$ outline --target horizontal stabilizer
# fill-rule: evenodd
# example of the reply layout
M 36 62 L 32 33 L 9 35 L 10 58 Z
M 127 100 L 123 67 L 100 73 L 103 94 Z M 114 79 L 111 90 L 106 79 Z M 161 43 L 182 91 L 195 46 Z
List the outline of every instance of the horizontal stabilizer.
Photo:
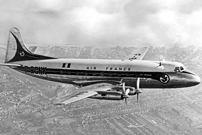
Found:
M 7 63 L 0 63 L 0 66 L 18 66 L 16 67 L 23 66 L 19 64 Z

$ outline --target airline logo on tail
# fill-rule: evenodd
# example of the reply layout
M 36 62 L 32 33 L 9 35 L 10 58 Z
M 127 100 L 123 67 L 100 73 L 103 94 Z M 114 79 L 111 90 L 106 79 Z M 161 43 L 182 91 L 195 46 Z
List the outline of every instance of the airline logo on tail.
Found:
M 7 50 L 6 54 L 5 63 L 19 61 L 30 60 L 34 60 L 51 59 L 56 59 L 51 57 L 40 55 L 34 54 L 27 49 L 21 37 L 20 33 L 18 29 L 14 27 L 15 28 L 12 28 L 9 32 L 9 37 L 8 41 Z

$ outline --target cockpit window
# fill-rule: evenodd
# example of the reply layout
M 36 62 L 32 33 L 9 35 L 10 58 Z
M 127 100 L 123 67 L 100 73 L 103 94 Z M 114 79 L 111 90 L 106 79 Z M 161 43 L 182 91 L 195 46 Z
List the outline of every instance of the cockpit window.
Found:
M 180 69 L 182 71 L 185 69 L 181 66 Z
M 174 69 L 175 72 L 179 72 L 179 67 L 175 67 L 175 71 Z
M 182 66 L 178 67 L 175 67 L 175 71 L 174 69 L 175 72 L 180 72 L 184 71 L 184 67 Z

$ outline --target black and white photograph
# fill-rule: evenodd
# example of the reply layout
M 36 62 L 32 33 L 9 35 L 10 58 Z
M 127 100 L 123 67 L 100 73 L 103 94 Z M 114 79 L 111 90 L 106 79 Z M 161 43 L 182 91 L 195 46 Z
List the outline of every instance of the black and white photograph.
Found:
M 202 135 L 202 88 L 201 84 L 202 72 L 202 0 L 196 0 L 28 0 L 0 0 L 0 135 Z

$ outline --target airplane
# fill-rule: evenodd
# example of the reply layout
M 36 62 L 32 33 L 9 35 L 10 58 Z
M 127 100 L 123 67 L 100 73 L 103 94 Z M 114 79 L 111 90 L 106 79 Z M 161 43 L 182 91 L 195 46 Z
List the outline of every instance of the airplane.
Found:
M 65 97 L 60 99 L 61 98 L 55 100 L 54 105 L 65 105 L 87 98 L 101 99 L 108 100 L 125 100 L 127 105 L 127 98 L 129 98 L 129 95 L 137 95 L 137 100 L 138 102 L 139 95 L 142 91 L 140 89 L 148 88 L 150 89 L 163 88 L 161 89 L 174 88 L 178 88 L 189 87 L 197 85 L 202 81 L 199 76 L 185 68 L 183 64 L 178 62 L 162 61 L 157 61 L 143 60 L 145 55 L 148 50 L 148 47 L 144 47 L 136 50 L 130 55 L 124 59 L 120 60 L 106 59 L 76 59 L 58 58 L 36 54 L 27 49 L 24 43 L 19 30 L 14 27 L 10 29 L 9 34 L 6 53 L 5 62 L 0 64 L 2 66 L 7 66 L 11 68 L 24 74 L 46 80 L 69 84 L 71 84 L 79 88 L 96 84 L 110 84 L 110 86 L 101 86 L 97 88 L 93 89 L 80 91 L 70 96 Z M 115 99 L 113 96 L 119 97 Z

